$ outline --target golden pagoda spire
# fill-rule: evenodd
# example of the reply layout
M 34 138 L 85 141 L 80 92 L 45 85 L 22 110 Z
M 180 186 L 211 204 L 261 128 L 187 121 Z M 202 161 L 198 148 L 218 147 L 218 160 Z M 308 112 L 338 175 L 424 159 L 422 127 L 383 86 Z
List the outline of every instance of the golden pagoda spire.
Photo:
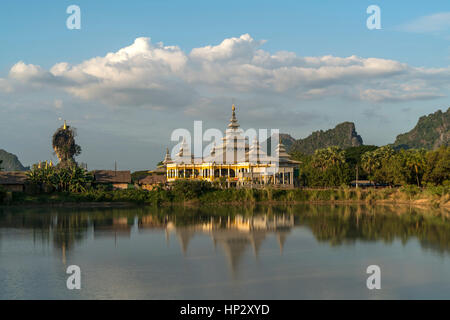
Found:
M 64 120 L 64 122 L 63 129 L 66 130 L 67 128 L 66 120 Z
M 170 149 L 166 148 L 166 153 L 165 157 L 163 161 L 163 165 L 167 165 L 168 164 L 173 163 L 173 162 L 170 155 L 169 150 Z
M 237 120 L 235 112 L 236 108 L 234 102 L 232 105 L 232 116 L 230 120 L 228 127 L 231 128 L 235 129 L 239 127 L 239 123 L 238 125 Z

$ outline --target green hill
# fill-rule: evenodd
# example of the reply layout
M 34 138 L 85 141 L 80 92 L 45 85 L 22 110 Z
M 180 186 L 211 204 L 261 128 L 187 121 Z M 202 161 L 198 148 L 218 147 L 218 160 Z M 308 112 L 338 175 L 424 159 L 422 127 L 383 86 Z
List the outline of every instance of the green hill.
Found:
M 399 149 L 424 148 L 429 150 L 438 148 L 442 145 L 449 146 L 450 136 L 450 107 L 446 112 L 438 111 L 427 116 L 420 117 L 415 127 L 410 131 L 406 133 L 398 135 L 393 145 L 394 148 Z
M 0 163 L 0 168 L 4 171 L 23 171 L 27 170 L 27 168 L 23 166 L 19 160 L 18 159 L 16 155 L 9 153 L 2 149 L 0 149 L 0 161 L 2 161 L 1 165 Z
M 356 133 L 354 122 L 344 122 L 339 124 L 333 129 L 316 131 L 304 139 L 295 139 L 291 136 L 287 134 L 280 134 L 281 139 L 287 150 L 289 152 L 299 151 L 305 154 L 313 154 L 315 150 L 332 146 L 337 146 L 344 149 L 351 147 L 355 147 L 363 145 L 363 139 Z

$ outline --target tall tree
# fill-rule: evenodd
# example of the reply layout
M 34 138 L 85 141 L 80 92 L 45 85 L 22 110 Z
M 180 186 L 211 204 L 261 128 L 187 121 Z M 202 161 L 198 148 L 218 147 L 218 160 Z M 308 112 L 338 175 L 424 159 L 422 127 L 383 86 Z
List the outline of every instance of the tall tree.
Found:
M 408 150 L 408 156 L 406 160 L 406 163 L 407 167 L 413 170 L 416 178 L 417 185 L 420 187 L 420 184 L 419 175 L 421 176 L 423 175 L 423 171 L 425 167 L 426 162 L 425 161 L 425 150 L 416 150 L 412 149 L 414 150 Z
M 343 150 L 338 147 L 333 146 L 327 148 L 316 150 L 314 154 L 313 161 L 313 167 L 319 168 L 323 171 L 331 167 L 335 166 L 339 166 L 345 163 L 345 154 Z
M 376 180 L 380 182 L 387 183 L 393 183 L 385 170 L 386 168 L 385 164 L 389 162 L 392 158 L 396 152 L 389 146 L 384 146 L 375 150 L 365 153 L 362 158 L 362 165 L 363 169 L 367 171 L 371 180 Z
M 450 181 L 450 147 L 442 146 L 440 148 L 434 151 L 431 151 L 426 154 L 426 166 L 424 172 L 423 181 L 430 184 L 439 185 L 447 182 L 448 184 Z
M 81 147 L 75 143 L 76 131 L 75 129 L 68 126 L 65 121 L 63 126 L 57 129 L 53 136 L 52 145 L 55 153 L 60 161 L 58 166 L 63 167 L 70 167 L 76 164 L 74 157 L 81 153 Z

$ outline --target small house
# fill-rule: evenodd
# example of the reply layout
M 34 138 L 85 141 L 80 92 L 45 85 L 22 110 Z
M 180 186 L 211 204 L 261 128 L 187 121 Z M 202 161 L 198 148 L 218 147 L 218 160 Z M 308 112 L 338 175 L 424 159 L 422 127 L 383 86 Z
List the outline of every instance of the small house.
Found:
M 27 181 L 27 176 L 25 172 L 21 171 L 7 171 L 5 172 L 0 172 L 0 186 L 1 186 L 8 191 L 19 192 L 23 192 L 25 189 L 25 185 Z
M 131 171 L 104 170 L 93 170 L 94 179 L 93 184 L 96 185 L 110 185 L 114 189 L 127 189 L 129 184 L 131 183 Z
M 138 184 L 142 189 L 147 190 L 153 190 L 156 186 L 161 184 L 165 184 L 167 180 L 165 175 L 153 174 L 155 175 L 150 175 L 143 178 L 138 181 Z

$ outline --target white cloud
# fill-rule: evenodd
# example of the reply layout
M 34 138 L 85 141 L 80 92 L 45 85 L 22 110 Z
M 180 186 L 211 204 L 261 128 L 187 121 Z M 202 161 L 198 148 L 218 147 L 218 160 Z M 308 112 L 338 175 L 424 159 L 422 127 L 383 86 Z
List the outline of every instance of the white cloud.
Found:
M 28 65 L 23 62 L 24 61 L 20 61 L 14 65 L 10 70 L 9 75 L 12 78 L 22 80 L 29 80 L 38 77 L 42 76 L 46 73 L 38 66 L 37 66 L 29 64 Z
M 12 87 L 6 79 L 1 79 L 0 77 L 0 91 L 8 93 L 8 92 L 12 92 L 13 88 Z
M 236 38 L 226 39 L 216 46 L 210 45 L 193 49 L 188 55 L 176 46 L 166 46 L 161 43 L 153 44 L 149 38 L 137 38 L 131 45 L 101 57 L 95 57 L 74 66 L 66 62 L 57 63 L 48 71 L 36 65 L 19 62 L 12 67 L 8 79 L 0 79 L 0 89 L 10 88 L 16 83 L 38 85 L 61 89 L 79 98 L 117 106 L 143 106 L 156 109 L 173 108 L 188 108 L 196 101 L 200 101 L 202 97 L 214 95 L 231 96 L 237 92 L 259 95 L 278 95 L 296 100 L 317 99 L 333 96 L 376 102 L 385 102 L 430 99 L 442 97 L 444 90 L 449 88 L 450 68 L 417 68 L 398 61 L 376 58 L 364 58 L 356 56 L 342 57 L 327 56 L 317 57 L 302 57 L 290 52 L 281 51 L 272 54 L 260 48 L 265 42 L 254 40 L 248 33 Z
M 441 12 L 430 15 L 420 17 L 414 20 L 404 24 L 398 27 L 397 29 L 402 31 L 420 33 L 436 33 L 450 30 L 450 12 Z
M 220 44 L 216 46 L 207 46 L 199 48 L 195 48 L 190 52 L 190 57 L 202 61 L 220 61 L 222 62 L 226 60 L 241 61 L 245 61 L 250 62 L 254 55 L 255 50 L 266 41 L 255 41 L 249 34 L 245 34 L 237 38 L 233 37 L 233 38 L 226 39 Z

